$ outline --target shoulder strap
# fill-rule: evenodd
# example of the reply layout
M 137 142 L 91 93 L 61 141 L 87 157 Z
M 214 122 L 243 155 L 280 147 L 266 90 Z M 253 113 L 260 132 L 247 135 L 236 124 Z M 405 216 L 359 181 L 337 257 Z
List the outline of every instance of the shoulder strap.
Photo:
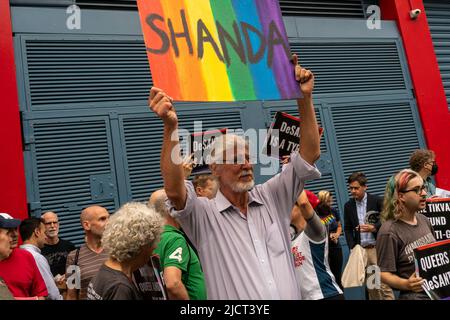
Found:
M 74 265 L 78 265 L 79 254 L 80 252 L 81 247 L 77 248 L 76 250 L 74 262 Z

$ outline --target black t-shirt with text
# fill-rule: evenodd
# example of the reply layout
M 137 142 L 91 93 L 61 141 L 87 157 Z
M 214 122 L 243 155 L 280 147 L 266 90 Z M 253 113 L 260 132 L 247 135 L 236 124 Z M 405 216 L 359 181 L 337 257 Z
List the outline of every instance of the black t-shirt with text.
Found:
M 75 245 L 68 241 L 60 238 L 58 243 L 54 245 L 45 245 L 41 252 L 48 261 L 53 275 L 54 277 L 58 274 L 63 275 L 66 273 L 66 262 L 68 254 L 75 249 Z
M 87 300 L 142 300 L 142 297 L 133 283 L 125 274 L 120 271 L 111 268 L 103 264 L 95 277 L 90 281 L 87 291 Z

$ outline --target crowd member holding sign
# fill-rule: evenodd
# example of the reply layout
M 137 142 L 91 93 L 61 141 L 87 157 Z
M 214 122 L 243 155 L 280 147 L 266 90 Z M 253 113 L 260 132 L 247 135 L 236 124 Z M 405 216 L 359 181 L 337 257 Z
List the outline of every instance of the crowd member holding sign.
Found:
M 339 239 L 342 232 L 342 225 L 339 211 L 334 207 L 332 207 L 333 199 L 330 192 L 326 190 L 321 190 L 318 194 L 319 203 L 316 209 L 317 213 L 326 227 L 329 240 L 329 247 L 328 256 L 330 268 L 334 276 L 337 283 L 342 290 L 343 288 L 341 283 L 342 267 L 343 261 L 342 248 Z
M 314 74 L 296 64 L 298 58 L 294 55 L 295 75 L 304 97 L 297 100 L 302 123 L 300 135 L 303 139 L 298 153 L 292 155 L 291 160 L 286 169 L 262 185 L 254 186 L 253 167 L 249 160 L 249 149 L 244 139 L 238 136 L 226 134 L 216 139 L 212 148 L 211 172 L 218 178 L 219 189 L 215 198 L 211 200 L 197 196 L 191 182 L 184 181 L 182 162 L 180 158 L 180 146 L 177 136 L 178 118 L 171 98 L 160 89 L 153 87 L 150 94 L 150 107 L 162 120 L 164 125 L 161 167 L 165 190 L 169 199 L 171 215 L 179 220 L 184 230 L 198 250 L 204 271 L 209 299 L 300 299 L 292 257 L 290 253 L 289 229 L 291 210 L 303 188 L 305 181 L 320 178 L 320 173 L 313 164 L 320 157 L 319 136 L 312 98 L 314 83 Z
M 431 176 L 433 176 L 437 173 L 438 167 L 435 160 L 435 154 L 432 150 L 420 149 L 416 149 L 411 155 L 409 160 L 410 168 L 418 173 L 422 178 L 426 187 L 427 198 L 431 197 L 436 194 L 436 188 L 431 180 Z
M 87 296 L 88 300 L 143 300 L 132 279 L 133 273 L 148 262 L 159 241 L 162 228 L 162 219 L 159 213 L 145 204 L 136 202 L 130 202 L 123 205 L 111 218 L 106 225 L 102 240 L 103 245 L 109 253 L 109 257 L 89 284 Z
M 381 273 L 381 281 L 396 289 L 401 290 L 399 299 L 412 300 L 429 300 L 428 296 L 423 291 L 422 286 L 423 280 L 416 276 L 413 250 L 418 247 L 435 242 L 434 233 L 431 224 L 427 218 L 418 212 L 426 207 L 426 190 L 424 181 L 418 173 L 408 169 L 400 171 L 396 176 L 390 178 L 386 187 L 382 217 L 383 222 L 377 238 L 377 249 L 378 261 Z
M 291 223 L 298 232 L 291 237 L 292 245 L 292 251 L 297 279 L 301 292 L 302 299 L 307 300 L 344 300 L 343 293 L 336 282 L 333 274 L 330 269 L 328 257 L 329 242 L 327 238 L 327 230 L 320 218 L 314 210 L 313 203 L 316 207 L 319 201 L 315 195 L 311 192 L 304 190 L 300 195 L 292 210 L 291 219 Z

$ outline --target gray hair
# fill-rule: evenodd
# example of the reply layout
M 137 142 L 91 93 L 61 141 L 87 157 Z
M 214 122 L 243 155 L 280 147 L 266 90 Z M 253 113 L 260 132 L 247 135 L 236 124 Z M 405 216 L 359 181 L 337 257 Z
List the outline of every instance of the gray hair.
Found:
M 102 241 L 103 246 L 108 250 L 110 256 L 119 262 L 129 261 L 135 258 L 141 252 L 143 245 L 156 245 L 159 241 L 162 230 L 163 221 L 159 213 L 154 209 L 147 206 L 146 204 L 137 202 L 130 202 L 125 204 L 111 217 L 106 226 L 103 234 Z
M 165 189 L 159 189 L 159 190 L 154 191 L 149 200 L 148 205 L 154 207 L 154 208 L 163 218 L 167 218 L 169 215 L 169 211 L 166 206 L 166 201 L 168 198 L 164 190 Z
M 219 164 L 232 162 L 235 159 L 229 159 L 225 157 L 225 154 L 229 154 L 234 156 L 234 149 L 236 146 L 238 150 L 244 150 L 248 148 L 248 144 L 243 137 L 233 134 L 225 134 L 217 137 L 211 146 L 210 157 L 210 164 Z M 244 159 L 237 159 L 240 161 L 244 162 Z

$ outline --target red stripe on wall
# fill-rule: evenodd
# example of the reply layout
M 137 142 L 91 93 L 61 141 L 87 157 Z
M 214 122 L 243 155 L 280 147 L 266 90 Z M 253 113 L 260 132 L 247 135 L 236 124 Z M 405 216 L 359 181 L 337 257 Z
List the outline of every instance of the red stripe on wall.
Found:
M 426 17 L 423 0 L 380 0 L 382 19 L 395 20 L 401 35 L 417 100 L 419 112 L 426 141 L 427 147 L 436 153 L 436 161 L 439 167 L 439 171 L 436 177 L 438 187 L 450 190 L 450 141 L 449 137 L 450 119 L 446 97 L 428 23 Z M 411 19 L 409 13 L 412 9 L 419 9 L 423 12 L 416 20 Z
M 0 115 L 0 212 L 6 212 L 17 218 L 23 219 L 28 217 L 26 193 L 26 187 L 22 146 L 22 141 L 18 97 L 16 76 L 10 10 L 9 1 L 0 1 L 0 57 L 1 61 L 0 84 L 0 94 L 1 100 Z

